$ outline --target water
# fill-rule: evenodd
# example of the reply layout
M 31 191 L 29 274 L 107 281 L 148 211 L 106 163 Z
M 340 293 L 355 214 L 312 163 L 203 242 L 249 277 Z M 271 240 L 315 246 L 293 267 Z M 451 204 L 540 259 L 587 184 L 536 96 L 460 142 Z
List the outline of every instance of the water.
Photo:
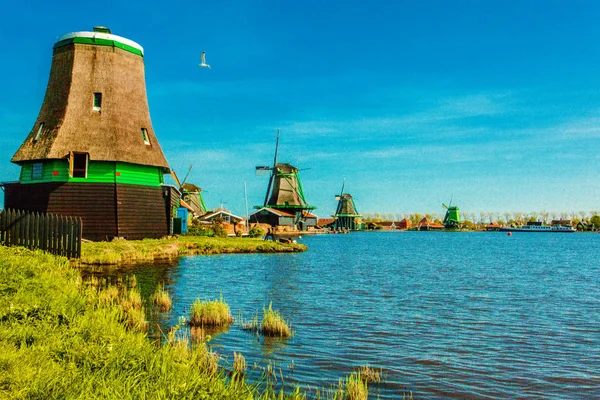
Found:
M 600 234 L 514 234 L 510 237 L 503 233 L 365 232 L 346 235 L 328 235 L 303 238 L 309 252 L 294 254 L 263 254 L 184 257 L 177 266 L 139 269 L 135 272 L 148 295 L 158 280 L 165 281 L 174 301 L 171 313 L 152 317 L 165 329 L 177 323 L 178 316 L 188 315 L 189 306 L 196 298 L 213 299 L 222 294 L 234 313 L 249 319 L 271 302 L 293 326 L 295 336 L 287 340 L 265 340 L 233 326 L 227 332 L 214 336 L 210 344 L 224 357 L 223 364 L 231 363 L 233 351 L 241 352 L 250 365 L 265 365 L 269 360 L 282 371 L 287 384 L 297 383 L 304 387 L 329 387 L 361 365 L 383 368 L 386 382 L 374 386 L 373 394 L 383 399 L 401 398 L 404 391 L 411 390 L 415 398 L 600 398 Z

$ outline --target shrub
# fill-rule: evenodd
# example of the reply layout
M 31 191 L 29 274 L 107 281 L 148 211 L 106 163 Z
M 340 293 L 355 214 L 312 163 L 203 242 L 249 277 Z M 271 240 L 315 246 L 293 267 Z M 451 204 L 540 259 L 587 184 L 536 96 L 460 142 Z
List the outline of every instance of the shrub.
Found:
M 248 235 L 249 237 L 254 238 L 260 237 L 264 236 L 265 233 L 263 229 L 256 225 L 249 230 Z
M 212 226 L 212 228 L 215 237 L 227 237 L 228 235 L 227 231 L 223 225 L 221 224 L 216 224 Z

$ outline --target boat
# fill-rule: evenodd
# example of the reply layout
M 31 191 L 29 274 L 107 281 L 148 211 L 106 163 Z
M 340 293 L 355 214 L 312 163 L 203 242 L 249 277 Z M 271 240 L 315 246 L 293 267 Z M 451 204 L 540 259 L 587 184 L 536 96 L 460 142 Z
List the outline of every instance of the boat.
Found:
M 520 227 L 500 227 L 498 230 L 501 232 L 535 232 L 572 233 L 577 231 L 570 225 L 561 225 L 557 224 L 553 225 L 544 225 L 540 222 L 528 222 L 527 224 Z

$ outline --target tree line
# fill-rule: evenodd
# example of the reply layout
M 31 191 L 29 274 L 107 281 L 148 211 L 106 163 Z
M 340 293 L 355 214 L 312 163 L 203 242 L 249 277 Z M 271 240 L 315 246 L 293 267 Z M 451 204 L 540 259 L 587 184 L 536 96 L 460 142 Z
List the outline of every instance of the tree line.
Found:
M 548 224 L 555 220 L 570 221 L 573 226 L 581 222 L 600 228 L 600 211 L 592 211 L 566 212 L 549 212 L 545 211 L 535 212 L 488 212 L 482 211 L 478 213 L 474 212 L 460 212 L 461 218 L 465 227 L 470 228 L 488 224 L 495 222 L 501 225 L 525 224 L 530 221 L 537 221 Z M 374 222 L 374 223 L 386 221 L 399 221 L 405 218 L 411 221 L 413 225 L 418 223 L 422 218 L 426 217 L 430 220 L 439 223 L 443 220 L 445 213 L 388 213 L 364 213 L 362 219 L 364 223 Z

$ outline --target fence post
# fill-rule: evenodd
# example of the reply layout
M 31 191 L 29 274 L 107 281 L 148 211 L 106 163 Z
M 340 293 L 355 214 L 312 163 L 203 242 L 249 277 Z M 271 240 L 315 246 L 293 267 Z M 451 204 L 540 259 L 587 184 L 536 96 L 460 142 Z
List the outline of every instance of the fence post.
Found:
M 27 247 L 31 249 L 39 248 L 57 255 L 62 255 L 71 258 L 80 257 L 81 253 L 82 227 L 82 221 L 80 217 L 66 216 L 61 216 L 54 214 L 36 213 L 19 210 L 7 209 L 0 212 L 0 243 L 7 246 L 14 245 Z

